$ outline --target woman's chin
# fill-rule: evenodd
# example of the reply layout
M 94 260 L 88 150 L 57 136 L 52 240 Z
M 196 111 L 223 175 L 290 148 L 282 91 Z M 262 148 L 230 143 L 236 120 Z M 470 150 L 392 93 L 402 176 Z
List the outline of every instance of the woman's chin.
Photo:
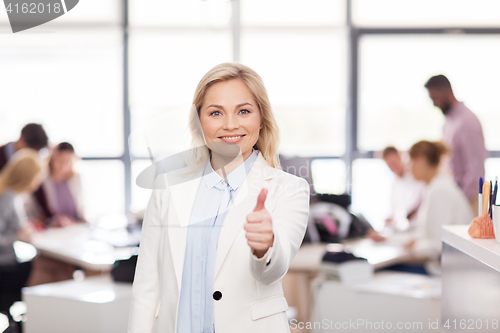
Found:
M 210 145 L 210 149 L 211 149 L 213 153 L 223 156 L 229 156 L 234 157 L 239 155 L 241 150 L 240 146 L 236 143 L 232 143 L 223 141 L 218 141 L 216 142 L 211 142 Z

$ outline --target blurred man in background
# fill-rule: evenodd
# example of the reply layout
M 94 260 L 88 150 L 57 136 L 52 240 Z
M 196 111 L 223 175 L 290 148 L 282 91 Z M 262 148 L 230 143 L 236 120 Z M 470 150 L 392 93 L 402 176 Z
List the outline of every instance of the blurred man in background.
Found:
M 477 207 L 478 203 L 478 186 L 480 177 L 484 177 L 485 169 L 484 164 L 488 154 L 485 146 L 483 133 L 481 125 L 476 115 L 465 106 L 463 102 L 459 102 L 455 97 L 449 80 L 443 75 L 438 75 L 430 78 L 425 85 L 432 100 L 435 106 L 441 109 L 446 118 L 443 130 L 443 142 L 448 145 L 451 153 L 449 162 L 449 166 L 453 173 L 455 181 L 463 191 L 470 203 L 474 213 L 478 211 Z
M 386 220 L 386 224 L 394 226 L 397 229 L 404 229 L 415 226 L 417 213 L 422 197 L 425 183 L 415 180 L 406 164 L 404 162 L 400 152 L 394 146 L 387 146 L 382 152 L 382 158 L 390 169 L 395 175 L 394 181 L 391 190 L 391 214 Z
M 8 160 L 13 156 L 15 152 L 23 148 L 30 148 L 38 151 L 48 146 L 48 138 L 42 126 L 43 125 L 31 123 L 24 126 L 21 132 L 20 138 L 15 142 L 10 142 L 3 146 L 0 146 L 0 170 L 4 167 Z

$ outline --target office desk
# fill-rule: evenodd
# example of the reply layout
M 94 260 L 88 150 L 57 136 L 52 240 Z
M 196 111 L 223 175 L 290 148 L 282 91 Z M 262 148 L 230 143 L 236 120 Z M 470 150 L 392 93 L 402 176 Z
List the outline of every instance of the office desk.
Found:
M 441 280 L 437 277 L 431 277 L 420 274 L 390 271 L 379 271 L 374 274 L 373 278 L 365 281 L 347 283 L 334 280 L 329 280 L 321 276 L 316 279 L 312 283 L 314 306 L 309 326 L 314 333 L 323 333 L 337 331 L 345 332 L 354 331 L 358 333 L 379 332 L 425 332 L 430 333 L 439 332 L 436 328 L 440 319 L 441 301 Z M 306 327 L 306 323 L 296 323 L 296 327 Z M 429 327 L 430 322 L 434 325 Z
M 497 331 L 500 327 L 500 245 L 493 239 L 473 239 L 467 234 L 468 226 L 464 225 L 443 226 L 442 231 L 443 250 L 442 255 L 442 274 L 443 288 L 442 317 L 441 324 L 450 325 L 444 330 L 448 332 L 461 332 L 472 330 L 484 332 Z M 496 329 L 492 326 L 496 323 Z
M 318 243 L 314 244 L 304 244 L 298 251 L 290 266 L 289 270 L 283 281 L 283 287 L 285 295 L 289 305 L 297 308 L 297 320 L 305 322 L 310 319 L 310 310 L 312 302 L 311 283 L 319 274 L 321 261 L 329 245 L 324 243 Z M 347 241 L 342 244 L 346 251 L 351 251 L 355 255 L 367 258 L 368 262 L 373 266 L 375 270 L 390 266 L 396 264 L 409 261 L 413 259 L 408 250 L 404 249 L 404 245 L 411 237 L 411 233 L 399 233 L 393 235 L 383 242 L 375 242 L 370 239 L 362 239 L 351 241 Z
M 129 235 L 125 229 L 121 230 L 114 230 L 92 229 L 89 224 L 77 224 L 66 227 L 50 229 L 34 234 L 30 242 L 36 249 L 41 254 L 50 258 L 55 259 L 93 271 L 110 271 L 115 261 L 121 259 L 126 259 L 136 252 L 134 248 L 126 244 L 134 244 L 134 236 Z M 123 247 L 117 247 L 112 244 L 124 245 Z
M 23 288 L 23 299 L 27 307 L 27 320 L 24 324 L 25 333 L 122 333 L 126 332 L 130 307 L 132 291 L 132 284 L 113 282 L 109 276 L 87 278 L 82 281 L 71 280 Z

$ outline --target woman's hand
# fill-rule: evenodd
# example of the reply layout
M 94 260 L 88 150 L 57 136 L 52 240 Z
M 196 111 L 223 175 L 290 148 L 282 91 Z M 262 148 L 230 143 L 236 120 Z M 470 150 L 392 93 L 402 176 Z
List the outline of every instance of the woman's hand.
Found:
M 414 248 L 416 241 L 416 239 L 412 239 L 404 245 L 404 247 L 406 250 L 410 250 L 410 251 Z
M 247 215 L 247 221 L 244 226 L 246 233 L 247 242 L 255 255 L 259 258 L 263 257 L 269 248 L 273 245 L 274 235 L 272 225 L 272 218 L 268 211 L 264 208 L 264 204 L 267 194 L 267 189 L 263 188 L 260 193 L 257 200 L 257 204 L 253 212 Z
M 75 222 L 73 219 L 65 215 L 60 214 L 62 215 L 57 214 L 53 219 L 50 225 L 52 227 L 65 227 L 74 224 Z

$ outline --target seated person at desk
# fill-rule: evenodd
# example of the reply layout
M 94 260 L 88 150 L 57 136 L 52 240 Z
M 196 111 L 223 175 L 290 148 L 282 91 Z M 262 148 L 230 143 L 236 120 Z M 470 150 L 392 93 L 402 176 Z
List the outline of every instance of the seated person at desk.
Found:
M 406 229 L 415 226 L 417 213 L 423 195 L 424 183 L 415 179 L 403 161 L 401 154 L 395 147 L 389 146 L 384 149 L 382 153 L 382 158 L 395 176 L 391 191 L 391 214 L 386 220 L 386 224 L 391 225 L 398 229 Z
M 55 147 L 51 155 L 49 163 L 49 175 L 34 194 L 34 198 L 39 207 L 40 215 L 40 220 L 43 221 L 44 226 L 64 226 L 81 221 L 85 221 L 83 207 L 81 184 L 80 176 L 74 171 L 73 166 L 76 157 L 73 146 L 66 142 L 62 142 Z
M 53 151 L 49 161 L 49 174 L 38 189 L 33 196 L 41 212 L 39 220 L 42 221 L 42 228 L 53 227 L 62 227 L 70 225 L 77 222 L 85 221 L 83 212 L 83 208 L 80 177 L 73 169 L 75 157 L 73 146 L 67 142 L 63 142 L 56 146 Z M 72 279 L 76 266 L 38 254 L 33 260 L 33 266 L 32 273 L 28 282 L 29 286 Z
M 31 262 L 18 263 L 13 244 L 18 239 L 27 241 L 32 229 L 29 223 L 23 226 L 25 220 L 21 219 L 23 206 L 22 198 L 18 195 L 27 192 L 32 192 L 40 185 L 43 164 L 41 159 L 36 151 L 29 149 L 20 149 L 11 157 L 0 173 L 0 312 L 9 315 L 9 309 L 14 302 L 21 300 L 21 288 L 24 287 L 31 269 Z
M 473 213 L 466 197 L 450 175 L 439 172 L 440 162 L 447 149 L 441 142 L 420 141 L 412 146 L 409 152 L 412 163 L 412 172 L 415 179 L 423 181 L 426 185 L 423 199 L 417 215 L 417 230 L 416 237 L 407 244 L 407 248 L 418 258 L 425 258 L 424 264 L 419 267 L 421 273 L 433 275 L 441 275 L 440 256 L 442 248 L 441 233 L 441 227 L 445 225 L 458 224 L 469 225 L 473 218 Z

